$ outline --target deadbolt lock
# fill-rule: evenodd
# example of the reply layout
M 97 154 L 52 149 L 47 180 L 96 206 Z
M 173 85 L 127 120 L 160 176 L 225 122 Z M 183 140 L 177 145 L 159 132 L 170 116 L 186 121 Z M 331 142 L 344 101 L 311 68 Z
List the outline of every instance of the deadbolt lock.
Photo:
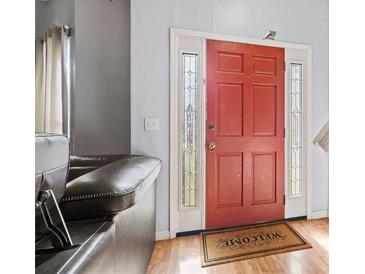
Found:
M 209 130 L 214 130 L 215 128 L 215 123 L 213 122 L 209 124 L 208 127 Z

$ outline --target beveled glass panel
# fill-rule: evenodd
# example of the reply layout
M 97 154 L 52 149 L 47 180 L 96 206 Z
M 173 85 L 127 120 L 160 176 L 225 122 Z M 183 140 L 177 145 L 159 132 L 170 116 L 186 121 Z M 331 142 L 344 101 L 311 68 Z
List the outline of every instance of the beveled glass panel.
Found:
M 290 81 L 289 104 L 289 188 L 291 196 L 299 196 L 302 194 L 303 182 L 303 71 L 302 64 L 291 63 L 290 66 Z
M 199 105 L 198 82 L 198 54 L 182 53 L 182 82 L 181 95 L 180 99 L 181 103 L 180 119 L 181 131 L 180 145 L 181 151 L 180 155 L 181 171 L 181 186 L 182 192 L 181 194 L 183 207 L 195 207 L 198 205 L 197 188 L 199 181 L 200 160 L 199 155 L 199 130 L 198 115 Z

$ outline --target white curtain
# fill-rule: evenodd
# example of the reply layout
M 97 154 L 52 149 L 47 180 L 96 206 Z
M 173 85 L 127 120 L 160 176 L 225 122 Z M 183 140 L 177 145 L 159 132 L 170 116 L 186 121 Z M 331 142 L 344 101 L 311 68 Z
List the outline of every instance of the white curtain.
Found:
M 36 56 L 35 65 L 35 131 L 44 131 L 44 121 L 45 99 L 45 74 L 44 76 L 45 67 L 46 47 L 46 43 L 41 39 L 37 39 L 35 46 L 35 58 Z
M 36 40 L 36 52 L 35 77 L 36 81 L 35 86 L 35 131 L 40 132 L 63 133 L 63 102 L 62 71 L 62 35 L 59 27 L 55 26 L 49 28 L 44 40 Z

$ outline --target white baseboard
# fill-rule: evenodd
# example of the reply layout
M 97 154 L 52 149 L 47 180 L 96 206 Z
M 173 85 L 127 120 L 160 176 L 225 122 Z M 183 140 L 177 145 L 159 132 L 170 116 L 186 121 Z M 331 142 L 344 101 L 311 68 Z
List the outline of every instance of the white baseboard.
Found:
M 156 232 L 156 241 L 165 240 L 170 238 L 170 232 L 168 231 L 159 231 L 161 232 Z
M 319 210 L 317 211 L 312 211 L 311 218 L 312 219 L 327 218 L 328 216 L 328 210 Z

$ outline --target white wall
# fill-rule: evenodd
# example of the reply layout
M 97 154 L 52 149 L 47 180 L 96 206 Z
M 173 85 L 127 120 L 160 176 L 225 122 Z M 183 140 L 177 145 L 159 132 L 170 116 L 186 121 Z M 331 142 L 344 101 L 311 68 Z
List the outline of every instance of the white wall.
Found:
M 130 152 L 130 0 L 114 0 L 110 2 L 106 0 L 75 0 L 75 18 L 76 42 L 75 46 L 76 66 L 76 79 L 74 96 L 73 125 L 73 148 L 75 154 L 114 154 Z
M 312 133 L 314 137 L 328 118 L 328 0 L 218 0 L 133 0 L 131 4 L 131 147 L 132 153 L 139 153 L 156 156 L 162 159 L 163 167 L 157 184 L 157 231 L 165 231 L 169 229 L 169 126 L 169 27 L 176 27 L 230 34 L 243 35 L 262 38 L 268 28 L 278 31 L 277 40 L 290 42 L 311 44 L 313 48 L 313 110 Z M 313 210 L 321 210 L 328 209 L 328 156 L 318 148 L 313 147 L 313 194 Z M 161 130 L 157 132 L 144 132 L 143 119 L 147 116 L 159 117 Z

